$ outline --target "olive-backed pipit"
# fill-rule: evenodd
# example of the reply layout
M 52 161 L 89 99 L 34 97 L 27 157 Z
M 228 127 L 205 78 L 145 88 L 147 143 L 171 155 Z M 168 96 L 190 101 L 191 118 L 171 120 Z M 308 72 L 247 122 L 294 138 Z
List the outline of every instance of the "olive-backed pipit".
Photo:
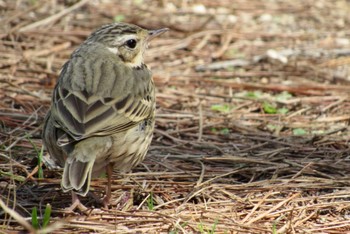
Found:
M 143 55 L 150 40 L 156 36 L 168 30 L 165 28 L 157 30 L 147 30 L 135 25 L 123 23 L 113 23 L 102 27 L 94 32 L 74 51 L 69 60 L 64 64 L 53 92 L 52 105 L 46 117 L 43 133 L 43 141 L 51 157 L 60 165 L 64 167 L 61 185 L 63 191 L 72 191 L 73 203 L 70 209 L 84 208 L 76 194 L 84 196 L 88 193 L 91 178 L 107 171 L 108 183 L 103 204 L 108 205 L 111 195 L 111 176 L 113 168 L 122 171 L 128 171 L 144 159 L 151 141 L 154 125 L 155 99 L 155 89 L 151 73 L 143 61 Z

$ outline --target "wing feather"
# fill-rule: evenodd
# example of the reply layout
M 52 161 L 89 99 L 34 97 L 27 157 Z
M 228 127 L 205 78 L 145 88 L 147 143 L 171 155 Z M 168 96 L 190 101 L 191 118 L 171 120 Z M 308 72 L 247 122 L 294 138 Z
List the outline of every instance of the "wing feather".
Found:
M 105 136 L 125 131 L 136 125 L 141 121 L 148 118 L 153 117 L 155 108 L 153 82 L 151 78 L 151 73 L 145 65 L 139 69 L 135 69 L 125 66 L 118 59 L 107 57 L 102 61 L 91 58 L 85 59 L 81 57 L 71 58 L 70 62 L 63 67 L 65 71 L 60 77 L 59 82 L 54 91 L 54 103 L 52 107 L 52 112 L 55 117 L 56 121 L 68 136 L 74 141 L 93 136 Z M 66 142 L 67 144 L 67 139 L 60 139 L 61 143 Z M 92 76 L 98 76 L 95 80 L 91 81 L 94 77 Z

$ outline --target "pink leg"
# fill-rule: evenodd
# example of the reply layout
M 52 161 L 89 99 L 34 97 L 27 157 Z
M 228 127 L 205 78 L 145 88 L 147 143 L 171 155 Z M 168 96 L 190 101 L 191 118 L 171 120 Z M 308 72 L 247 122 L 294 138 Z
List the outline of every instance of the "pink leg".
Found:
M 114 163 L 109 163 L 106 168 L 108 182 L 107 180 L 106 193 L 106 195 L 103 200 L 103 204 L 106 209 L 107 209 L 110 202 L 111 194 L 112 175 L 113 171 Z

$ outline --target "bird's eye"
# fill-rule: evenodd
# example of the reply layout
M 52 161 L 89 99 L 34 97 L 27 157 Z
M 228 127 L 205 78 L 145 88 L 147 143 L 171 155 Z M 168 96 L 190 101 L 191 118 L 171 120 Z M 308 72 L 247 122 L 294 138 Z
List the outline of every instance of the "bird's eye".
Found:
M 132 49 L 136 47 L 137 41 L 134 39 L 130 39 L 126 41 L 126 46 Z

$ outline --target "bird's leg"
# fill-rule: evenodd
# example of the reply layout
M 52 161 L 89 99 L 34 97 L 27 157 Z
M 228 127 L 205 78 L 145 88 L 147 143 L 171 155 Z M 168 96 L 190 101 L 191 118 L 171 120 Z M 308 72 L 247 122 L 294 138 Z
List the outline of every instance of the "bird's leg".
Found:
M 81 212 L 85 212 L 89 209 L 83 205 L 80 200 L 78 196 L 75 192 L 72 191 L 71 193 L 72 195 L 72 205 L 70 207 L 66 208 L 65 207 L 65 211 L 69 213 L 73 212 L 77 207 Z
M 112 175 L 113 171 L 114 163 L 109 163 L 106 167 L 107 177 L 108 181 L 107 182 L 106 190 L 106 194 L 103 200 L 103 204 L 106 209 L 107 209 L 110 202 L 111 194 Z

